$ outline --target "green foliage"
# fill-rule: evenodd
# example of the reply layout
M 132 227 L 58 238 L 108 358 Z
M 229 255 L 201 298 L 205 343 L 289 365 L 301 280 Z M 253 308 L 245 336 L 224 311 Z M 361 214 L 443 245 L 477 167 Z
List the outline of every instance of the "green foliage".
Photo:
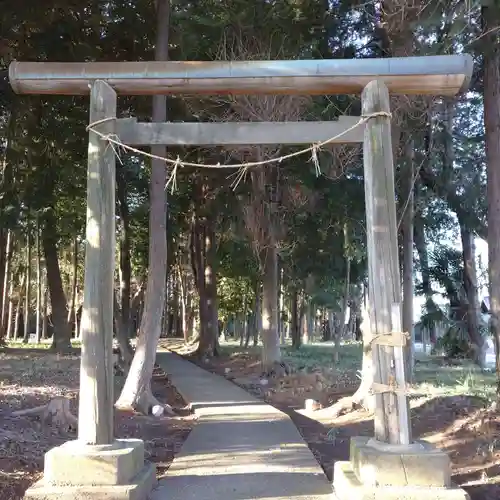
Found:
M 443 351 L 446 356 L 452 358 L 465 358 L 469 356 L 470 348 L 470 343 L 466 332 L 464 332 L 460 325 L 450 326 L 450 327 L 442 337 L 437 340 L 435 348 L 439 351 Z
M 86 175 L 88 98 L 63 96 L 16 96 L 0 78 L 0 153 L 6 162 L 0 180 L 0 228 L 15 228 L 24 239 L 37 214 L 53 213 L 61 258 L 76 236 L 83 241 L 86 215 Z M 316 305 L 336 309 L 344 294 L 348 258 L 351 264 L 350 281 L 354 287 L 366 278 L 366 246 L 363 167 L 361 154 L 343 154 L 339 148 L 325 148 L 319 154 L 320 176 L 305 155 L 279 165 L 280 202 L 276 210 L 284 228 L 277 244 L 287 295 L 293 289 L 304 291 L 309 277 L 314 285 L 307 295 Z M 201 0 L 197 2 L 172 2 L 170 53 L 172 60 L 208 60 L 229 58 L 241 40 L 259 40 L 265 47 L 268 58 L 351 58 L 380 56 L 375 43 L 366 43 L 375 33 L 376 6 L 352 1 L 341 2 L 242 0 Z M 153 59 L 155 22 L 154 4 L 151 0 L 123 1 L 113 0 L 55 1 L 47 2 L 3 0 L 0 33 L 0 77 L 4 76 L 11 60 L 65 61 L 116 61 Z M 258 262 L 245 224 L 242 206 L 251 189 L 248 175 L 234 191 L 226 174 L 198 172 L 183 168 L 177 179 L 177 190 L 168 197 L 168 248 L 170 263 L 188 253 L 190 226 L 194 211 L 210 211 L 217 219 L 219 306 L 222 317 L 253 307 L 259 275 Z M 455 151 L 451 169 L 445 169 L 445 146 L 450 138 L 444 124 L 443 101 L 436 100 L 428 117 L 415 103 L 416 114 L 407 121 L 415 146 L 415 165 L 426 164 L 439 186 L 453 191 L 468 214 L 467 227 L 479 231 L 484 224 L 486 209 L 481 78 L 478 74 L 475 93 L 462 96 L 453 106 L 455 117 L 451 140 Z M 441 244 L 458 227 L 447 198 L 417 180 L 416 185 L 416 209 L 424 217 L 426 238 L 436 246 L 431 259 L 431 280 L 442 288 L 448 299 L 461 292 L 463 277 L 461 255 Z M 480 29 L 478 8 L 465 12 L 463 2 L 441 3 L 412 27 L 420 54 L 443 53 L 472 49 L 480 56 L 481 44 L 475 40 Z M 137 278 L 146 275 L 148 254 L 149 161 L 123 152 L 121 166 L 127 188 L 126 198 L 130 219 L 133 275 Z M 205 97 L 200 99 L 168 97 L 168 116 L 171 121 L 226 120 L 229 106 Z M 320 96 L 312 98 L 301 119 L 329 121 L 342 114 L 360 114 L 359 98 L 352 96 Z M 168 154 L 207 163 L 230 161 L 231 154 L 221 149 L 213 150 L 175 147 Z M 148 121 L 151 113 L 151 97 L 119 97 L 119 114 Z M 206 199 L 194 202 L 194 181 L 202 179 L 207 185 Z M 349 242 L 344 241 L 344 225 L 348 226 Z M 432 133 L 431 145 L 426 143 L 429 126 Z M 249 53 L 248 58 L 263 55 Z M 282 154 L 294 148 L 282 148 Z
M 251 311 L 255 302 L 254 289 L 249 279 L 241 278 L 222 277 L 218 282 L 218 299 L 219 315 L 220 319 L 225 320 L 232 315 L 236 315 Z

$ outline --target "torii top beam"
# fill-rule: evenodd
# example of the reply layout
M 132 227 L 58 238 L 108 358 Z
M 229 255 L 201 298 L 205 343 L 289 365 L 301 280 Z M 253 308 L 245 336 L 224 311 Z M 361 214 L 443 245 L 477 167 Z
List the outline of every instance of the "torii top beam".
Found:
M 115 89 L 118 94 L 130 95 L 177 94 L 327 94 L 346 94 L 359 93 L 371 80 L 378 79 L 383 81 L 392 93 L 401 94 L 454 95 L 467 89 L 472 75 L 473 61 L 469 54 L 455 55 L 369 59 L 302 60 L 280 61 L 190 62 L 96 62 L 73 63 L 41 62 L 12 62 L 9 69 L 10 83 L 15 92 L 21 94 L 89 95 L 91 81 L 104 80 Z

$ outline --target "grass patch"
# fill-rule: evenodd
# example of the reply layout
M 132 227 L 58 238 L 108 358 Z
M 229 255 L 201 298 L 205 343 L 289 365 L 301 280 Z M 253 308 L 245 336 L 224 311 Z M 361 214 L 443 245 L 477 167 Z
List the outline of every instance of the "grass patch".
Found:
M 44 340 L 39 343 L 25 343 L 21 340 L 16 340 L 14 341 L 7 341 L 7 348 L 24 349 L 50 349 L 52 345 L 52 340 Z M 71 344 L 73 348 L 81 348 L 81 340 L 71 340 Z
M 495 373 L 481 370 L 471 362 L 467 360 L 456 360 L 456 364 L 451 365 L 445 364 L 442 358 L 416 353 L 415 382 L 413 386 L 413 392 L 431 397 L 446 396 L 474 396 L 489 400 L 495 398 L 496 384 Z M 341 345 L 339 364 L 334 364 L 333 356 L 334 346 L 332 342 L 303 345 L 300 349 L 293 349 L 290 345 L 282 346 L 282 356 L 284 361 L 295 369 L 308 372 L 319 371 L 328 372 L 330 376 L 343 376 L 351 373 L 351 379 L 361 369 L 362 345 L 358 342 L 348 342 Z M 231 356 L 235 356 L 243 354 L 259 355 L 261 346 L 244 348 L 234 341 L 227 341 L 221 344 L 222 353 Z
M 334 346 L 330 343 L 321 343 L 321 344 L 302 345 L 300 349 L 294 349 L 287 346 L 282 350 L 284 361 L 289 363 L 296 368 L 308 371 L 315 371 L 319 369 L 325 369 L 334 372 L 356 371 L 361 368 L 362 348 L 361 343 L 346 343 L 341 345 L 339 363 L 335 365 L 333 356 Z
M 415 390 L 431 396 L 444 396 L 463 395 L 480 397 L 489 400 L 494 398 L 496 389 L 496 378 L 495 373 L 488 371 L 483 371 L 468 360 L 460 360 L 457 365 L 443 365 L 438 358 L 431 358 L 422 361 L 416 365 L 415 374 Z
M 334 346 L 332 342 L 327 342 L 323 343 L 317 343 L 301 346 L 300 349 L 293 349 L 290 344 L 281 347 L 283 361 L 288 363 L 295 368 L 308 371 L 314 371 L 318 369 L 326 369 L 335 371 L 358 370 L 361 364 L 362 350 L 362 345 L 358 342 L 343 343 L 341 347 L 340 360 L 339 364 L 334 364 L 333 355 Z M 221 344 L 221 350 L 224 355 L 234 356 L 242 354 L 259 355 L 261 351 L 261 346 L 251 346 L 246 349 L 234 341 L 227 341 Z

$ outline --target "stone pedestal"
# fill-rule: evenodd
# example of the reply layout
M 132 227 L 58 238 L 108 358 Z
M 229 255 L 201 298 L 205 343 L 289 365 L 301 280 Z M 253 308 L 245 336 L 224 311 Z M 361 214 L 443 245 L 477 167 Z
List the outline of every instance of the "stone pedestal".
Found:
M 155 465 L 144 461 L 144 444 L 141 440 L 131 439 L 125 440 L 116 440 L 112 445 L 92 446 L 83 445 L 78 441 L 71 441 L 49 451 L 45 456 L 44 477 L 26 492 L 25 499 L 38 500 L 145 500 L 156 483 Z
M 470 500 L 469 495 L 463 490 L 453 485 L 451 481 L 451 464 L 447 454 L 423 441 L 418 441 L 409 446 L 386 445 L 367 437 L 353 437 L 351 441 L 349 462 L 337 462 L 334 467 L 334 476 L 333 485 L 337 500 L 420 500 L 424 498 L 428 500 Z

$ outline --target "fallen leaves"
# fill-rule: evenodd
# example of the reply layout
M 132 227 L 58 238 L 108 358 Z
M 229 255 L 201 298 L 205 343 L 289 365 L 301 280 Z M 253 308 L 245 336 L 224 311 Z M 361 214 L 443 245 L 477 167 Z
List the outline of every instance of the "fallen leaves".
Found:
M 32 415 L 13 416 L 12 412 L 46 405 L 52 400 L 63 397 L 68 403 L 67 410 L 77 414 L 79 378 L 79 357 L 74 355 L 63 356 L 45 351 L 26 353 L 0 353 L 0 499 L 5 500 L 21 499 L 26 488 L 41 477 L 44 454 L 50 449 L 76 437 L 74 432 L 61 434 L 57 428 L 47 425 Z M 157 368 L 154 374 L 152 385 L 155 396 L 166 406 L 180 409 L 176 416 L 147 417 L 120 411 L 115 412 L 115 437 L 135 437 L 145 440 L 146 456 L 156 463 L 161 472 L 165 471 L 182 445 L 194 424 L 194 419 L 185 408 L 185 403 L 161 369 Z M 115 394 L 123 382 L 123 377 L 116 377 Z

